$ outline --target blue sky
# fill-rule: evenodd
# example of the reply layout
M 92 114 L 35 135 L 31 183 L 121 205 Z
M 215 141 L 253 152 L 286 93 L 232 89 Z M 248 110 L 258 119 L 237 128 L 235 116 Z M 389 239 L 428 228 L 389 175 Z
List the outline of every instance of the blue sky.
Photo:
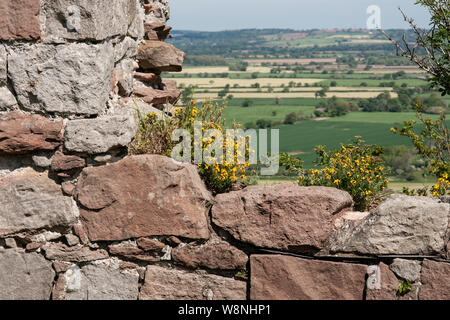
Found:
M 171 8 L 171 16 L 170 25 L 179 30 L 195 30 L 208 31 L 229 30 L 247 28 L 289 28 L 296 29 L 329 28 L 365 28 L 369 15 L 365 13 L 369 5 L 377 5 L 381 10 L 381 27 L 385 29 L 392 28 L 407 28 L 407 24 L 403 20 L 401 14 L 397 8 L 401 7 L 409 16 L 413 17 L 420 26 L 427 26 L 428 14 L 425 8 L 414 5 L 415 0 L 269 0 L 169 0 Z

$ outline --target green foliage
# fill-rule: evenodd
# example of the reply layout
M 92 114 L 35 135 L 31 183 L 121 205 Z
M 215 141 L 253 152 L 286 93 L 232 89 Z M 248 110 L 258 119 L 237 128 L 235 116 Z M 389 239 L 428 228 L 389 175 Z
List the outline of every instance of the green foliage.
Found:
M 247 71 L 248 63 L 243 61 L 235 61 L 228 64 L 229 70 L 230 71 L 239 71 L 243 72 Z
M 407 279 L 401 283 L 398 289 L 397 294 L 401 296 L 403 296 L 408 293 L 412 290 L 412 288 L 410 280 Z
M 292 112 L 293 113 L 289 113 L 286 115 L 283 123 L 286 124 L 294 124 L 298 119 L 298 117 L 296 113 Z
M 395 45 L 398 53 L 402 56 L 407 58 L 416 64 L 431 76 L 430 80 L 431 84 L 439 89 L 443 96 L 450 93 L 450 24 L 449 20 L 450 14 L 450 4 L 448 0 L 417 0 L 415 4 L 425 7 L 430 12 L 430 27 L 426 30 L 419 29 L 412 18 L 410 18 L 402 11 L 404 18 L 410 25 L 411 29 L 415 35 L 415 41 L 416 45 L 413 48 L 404 36 L 401 44 L 382 31 Z
M 327 102 L 321 102 L 318 104 L 318 108 L 322 108 L 325 109 L 325 115 L 329 116 L 330 117 L 336 117 L 345 115 L 351 111 L 352 109 L 353 111 L 358 108 L 357 107 L 353 101 L 346 100 L 333 96 L 333 97 L 327 100 Z
M 450 94 L 450 21 L 450 5 L 448 0 L 418 0 L 415 4 L 419 4 L 427 8 L 431 15 L 430 27 L 431 30 L 418 38 L 418 44 L 422 46 L 431 53 L 431 61 L 425 62 L 430 69 L 432 75 L 431 82 L 440 89 L 443 95 Z
M 383 195 L 382 191 L 387 187 L 388 182 L 385 176 L 385 170 L 383 162 L 380 157 L 383 152 L 383 147 L 372 145 L 366 145 L 360 137 L 356 137 L 350 144 L 345 145 L 341 145 L 340 150 L 329 151 L 323 146 L 318 146 L 315 150 L 319 157 L 317 164 L 324 168 L 320 170 L 315 169 L 303 170 L 299 173 L 298 183 L 303 186 L 311 186 L 315 185 L 333 187 L 349 192 L 352 196 L 357 210 L 366 210 L 375 201 L 379 199 Z
M 245 99 L 242 103 L 242 107 L 250 107 L 253 103 L 254 102 L 250 99 Z
M 177 129 L 185 129 L 194 137 L 194 122 L 199 120 L 202 124 L 202 130 L 215 129 L 221 130 L 224 125 L 224 120 L 222 115 L 225 105 L 219 105 L 210 101 L 206 101 L 201 104 L 197 104 L 193 99 L 190 102 L 182 107 L 175 108 L 172 116 L 163 115 L 158 118 L 157 113 L 151 113 L 144 116 L 138 111 L 139 128 L 135 138 L 129 147 L 129 154 L 158 154 L 167 156 L 171 156 L 172 150 L 179 142 L 172 141 L 172 133 Z M 207 187 L 215 194 L 229 191 L 235 184 L 246 180 L 246 173 L 249 163 L 245 161 L 245 164 L 227 163 L 224 158 L 214 160 L 213 164 L 209 165 L 203 163 L 198 165 L 198 170 Z M 215 141 L 213 138 L 203 138 L 202 143 L 202 151 Z M 237 142 L 233 141 L 235 148 L 232 155 L 235 160 L 237 159 Z M 191 158 L 193 158 L 194 146 L 194 139 L 192 139 L 191 146 Z M 224 147 L 223 153 L 226 157 L 226 148 L 227 138 L 224 136 Z
M 427 160 L 429 164 L 429 171 L 437 177 L 438 181 L 431 192 L 434 196 L 445 195 L 450 188 L 450 183 L 448 179 L 448 175 L 450 171 L 450 151 L 449 132 L 447 126 L 445 113 L 441 113 L 440 118 L 435 121 L 424 118 L 422 113 L 421 104 L 416 104 L 417 118 L 424 127 L 418 134 L 416 126 L 417 122 L 416 120 L 405 121 L 402 128 L 395 127 L 390 129 L 392 132 L 403 136 L 409 137 L 412 143 L 420 156 Z

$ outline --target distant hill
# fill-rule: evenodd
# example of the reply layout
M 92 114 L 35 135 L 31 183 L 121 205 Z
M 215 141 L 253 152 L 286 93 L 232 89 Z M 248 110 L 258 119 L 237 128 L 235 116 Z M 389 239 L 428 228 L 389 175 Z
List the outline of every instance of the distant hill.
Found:
M 173 30 L 173 38 L 168 41 L 188 54 L 188 65 L 190 58 L 198 56 L 210 56 L 209 66 L 223 64 L 224 59 L 287 58 L 319 58 L 351 54 L 364 56 L 376 54 L 377 56 L 384 55 L 391 56 L 395 54 L 392 44 L 379 32 L 375 30 L 359 29 L 333 29 L 321 30 L 317 29 L 307 30 L 279 29 L 246 29 L 242 30 L 235 30 L 214 32 Z M 412 31 L 398 30 L 385 30 L 395 39 L 399 40 L 406 31 L 407 42 L 415 41 Z M 210 59 L 213 55 L 218 59 Z

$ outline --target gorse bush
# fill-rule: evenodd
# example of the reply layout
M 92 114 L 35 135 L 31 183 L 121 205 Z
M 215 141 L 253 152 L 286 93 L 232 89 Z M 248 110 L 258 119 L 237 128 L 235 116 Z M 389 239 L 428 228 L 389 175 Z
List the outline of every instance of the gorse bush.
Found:
M 219 105 L 210 101 L 206 101 L 201 104 L 192 99 L 182 107 L 174 108 L 172 117 L 165 115 L 159 118 L 155 112 L 144 116 L 138 112 L 139 128 L 136 137 L 129 147 L 129 154 L 158 154 L 170 157 L 174 148 L 181 142 L 179 141 L 172 141 L 172 133 L 178 129 L 183 129 L 188 131 L 192 137 L 191 142 L 191 152 L 190 159 L 194 159 L 194 127 L 196 121 L 200 121 L 202 125 L 202 142 L 201 149 L 202 153 L 215 142 L 215 136 L 209 137 L 203 135 L 208 129 L 216 129 L 221 131 L 224 126 L 224 120 L 222 115 L 225 105 Z M 228 191 L 237 183 L 243 182 L 247 179 L 246 172 L 249 166 L 248 160 L 239 165 L 237 160 L 243 149 L 247 160 L 250 152 L 246 140 L 242 141 L 233 137 L 235 136 L 227 135 L 223 140 L 223 147 L 221 156 L 213 153 L 211 159 L 207 159 L 209 164 L 204 162 L 197 165 L 200 175 L 209 189 L 214 193 L 222 193 Z M 233 148 L 226 148 L 228 142 Z M 237 128 L 236 124 L 233 128 Z
M 382 159 L 379 157 L 383 152 L 383 148 L 375 145 L 365 145 L 363 140 L 358 137 L 351 143 L 341 146 L 340 150 L 331 151 L 327 151 L 324 146 L 318 146 L 315 150 L 319 157 L 317 163 L 323 169 L 298 170 L 299 176 L 297 181 L 300 186 L 321 186 L 334 187 L 349 192 L 353 198 L 356 210 L 366 210 L 372 203 L 383 195 L 382 191 L 387 187 L 388 181 L 385 176 L 385 170 Z M 292 168 L 292 160 L 289 167 Z M 283 161 L 284 166 L 287 161 Z

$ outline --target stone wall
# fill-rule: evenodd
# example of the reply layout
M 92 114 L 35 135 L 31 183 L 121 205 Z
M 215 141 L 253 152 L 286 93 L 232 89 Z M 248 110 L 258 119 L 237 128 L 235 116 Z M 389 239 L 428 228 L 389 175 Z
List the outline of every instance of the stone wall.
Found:
M 350 194 L 336 189 L 285 184 L 268 187 L 254 186 L 213 197 L 200 179 L 195 166 L 180 163 L 158 155 L 127 156 L 127 147 L 137 131 L 136 108 L 143 112 L 171 113 L 165 102 L 174 103 L 181 95 L 174 82 L 161 80 L 161 71 L 181 71 L 185 53 L 162 41 L 170 37 L 169 8 L 166 0 L 97 0 L 29 0 L 26 6 L 16 0 L 0 0 L 0 33 L 0 299 L 78 300 L 83 299 L 206 299 L 450 299 L 449 222 L 450 217 L 448 199 L 419 198 L 396 195 L 390 197 L 372 212 L 353 212 Z M 396 293 L 404 279 L 411 280 L 412 290 L 402 296 Z

